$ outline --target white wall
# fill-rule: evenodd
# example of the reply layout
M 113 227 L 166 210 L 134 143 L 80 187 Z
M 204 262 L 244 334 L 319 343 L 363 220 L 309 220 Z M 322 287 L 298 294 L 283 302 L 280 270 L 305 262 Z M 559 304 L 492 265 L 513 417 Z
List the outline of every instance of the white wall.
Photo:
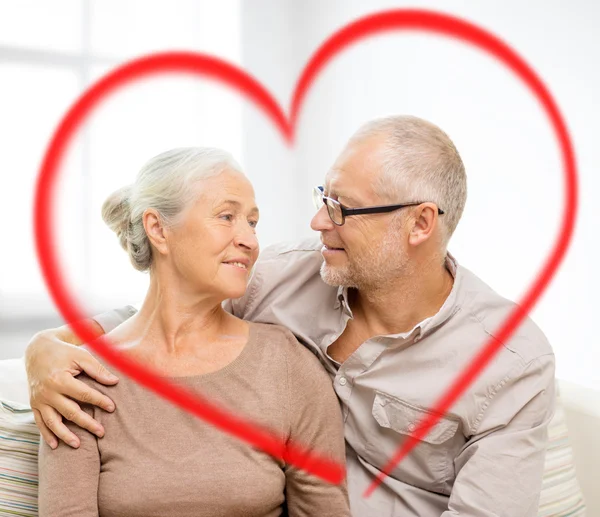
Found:
M 243 107 L 243 166 L 254 185 L 261 216 L 258 230 L 262 247 L 282 239 L 295 238 L 293 227 L 299 196 L 295 188 L 294 163 L 294 150 L 287 147 L 273 125 L 253 106 L 245 103 Z M 294 5 L 293 0 L 266 3 L 262 0 L 257 2 L 242 2 L 242 66 L 265 86 L 282 107 L 286 107 L 289 95 L 293 88 L 297 69 L 294 59 L 295 54 L 293 36 L 295 32 Z
M 325 70 L 309 93 L 302 111 L 296 148 L 289 150 L 271 125 L 254 108 L 243 103 L 242 161 L 255 184 L 262 214 L 259 230 L 263 246 L 278 240 L 297 238 L 311 234 L 308 225 L 313 212 L 309 190 L 321 180 L 349 135 L 365 120 L 390 113 L 411 113 L 431 120 L 446 130 L 457 145 L 467 165 L 470 191 L 466 212 L 450 248 L 459 260 L 507 297 L 518 299 L 553 243 L 562 211 L 562 173 L 555 139 L 532 95 L 505 69 L 478 50 L 444 38 L 415 33 L 399 33 L 378 37 L 346 51 Z M 600 107 L 593 94 L 600 90 L 600 46 L 596 32 L 600 17 L 600 4 L 583 0 L 567 2 L 533 0 L 529 2 L 427 1 L 406 2 L 345 0 L 256 0 L 241 2 L 241 65 L 263 82 L 286 110 L 298 75 L 311 54 L 336 29 L 362 15 L 382 9 L 405 6 L 436 9 L 465 18 L 495 33 L 519 52 L 546 82 L 565 116 L 574 141 L 580 173 L 581 199 L 577 230 L 568 257 L 532 315 L 551 340 L 557 355 L 558 376 L 600 390 L 600 345 L 593 328 L 600 278 L 593 263 L 599 252 L 595 237 L 600 226 L 600 211 L 598 206 L 600 150 L 593 140 L 600 132 Z M 20 341 L 9 350 L 0 333 L 1 357 L 17 356 L 26 343 Z M 225 20 L 212 17 L 208 9 L 199 27 L 225 27 Z M 135 17 L 138 26 L 147 22 L 142 4 L 137 4 L 140 10 Z M 14 324 L 6 332 L 26 334 L 30 331 Z M 153 50 L 165 45 L 148 37 L 147 42 Z M 200 45 L 199 49 L 218 53 L 218 48 Z
M 297 217 L 283 212 L 276 222 L 262 220 L 261 226 L 268 228 L 268 241 L 310 235 L 308 224 L 313 212 L 310 200 L 310 187 L 319 183 L 350 134 L 363 122 L 374 117 L 396 113 L 411 113 L 430 120 L 442 127 L 455 142 L 466 164 L 469 180 L 469 198 L 464 216 L 450 247 L 456 257 L 503 295 L 516 300 L 523 294 L 555 240 L 563 210 L 563 174 L 557 145 L 544 114 L 531 94 L 509 71 L 479 50 L 446 38 L 416 33 L 397 33 L 374 38 L 350 49 L 331 63 L 313 86 L 301 114 L 297 145 L 292 158 L 261 117 L 246 118 L 246 165 L 265 174 L 281 174 L 281 166 L 291 162 L 286 181 L 268 190 L 266 195 L 294 193 L 287 206 L 299 209 Z M 520 53 L 546 83 L 565 117 L 574 142 L 579 169 L 581 199 L 577 229 L 568 256 L 531 316 L 551 340 L 557 355 L 557 376 L 600 390 L 600 346 L 593 325 L 600 282 L 594 263 L 599 250 L 595 237 L 600 227 L 598 196 L 600 152 L 592 139 L 600 133 L 600 106 L 594 94 L 600 90 L 600 43 L 595 33 L 600 17 L 600 4 L 581 0 L 568 3 L 536 0 L 531 2 L 429 1 L 406 2 L 343 0 L 288 2 L 256 0 L 246 5 L 243 62 L 287 107 L 296 78 L 309 57 L 332 32 L 355 18 L 378 10 L 401 6 L 435 9 L 467 19 L 496 34 Z

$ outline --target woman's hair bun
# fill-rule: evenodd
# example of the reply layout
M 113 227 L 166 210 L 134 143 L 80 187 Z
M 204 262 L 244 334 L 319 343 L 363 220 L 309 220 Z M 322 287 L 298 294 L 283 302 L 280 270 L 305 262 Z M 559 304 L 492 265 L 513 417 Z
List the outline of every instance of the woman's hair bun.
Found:
M 131 217 L 130 198 L 132 190 L 132 186 L 127 186 L 119 189 L 111 194 L 105 201 L 102 206 L 102 218 L 109 228 L 116 234 L 123 249 L 128 250 L 127 239 Z

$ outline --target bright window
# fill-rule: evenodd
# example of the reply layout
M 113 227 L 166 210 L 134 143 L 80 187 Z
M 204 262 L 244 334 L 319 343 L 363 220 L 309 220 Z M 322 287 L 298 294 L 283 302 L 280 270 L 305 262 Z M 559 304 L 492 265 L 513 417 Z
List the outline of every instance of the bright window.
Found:
M 0 320 L 18 317 L 44 317 L 55 313 L 39 270 L 32 232 L 33 190 L 41 159 L 53 131 L 68 108 L 89 85 L 112 68 L 133 57 L 161 50 L 195 50 L 219 56 L 233 63 L 240 64 L 240 2 L 229 0 L 225 2 L 186 0 L 147 2 L 128 0 L 57 0 L 52 2 L 0 0 L 0 152 L 2 167 L 0 175 L 0 218 L 3 223 L 3 242 L 0 248 Z M 60 193 L 56 201 L 59 224 L 57 245 L 74 291 L 90 311 L 101 310 L 138 300 L 144 293 L 148 277 L 133 269 L 113 234 L 104 225 L 100 217 L 100 206 L 110 192 L 133 181 L 141 165 L 152 156 L 172 147 L 195 145 L 210 145 L 225 148 L 241 161 L 242 137 L 242 103 L 238 96 L 204 80 L 172 75 L 151 79 L 120 91 L 105 102 L 89 121 L 73 145 L 61 172 Z

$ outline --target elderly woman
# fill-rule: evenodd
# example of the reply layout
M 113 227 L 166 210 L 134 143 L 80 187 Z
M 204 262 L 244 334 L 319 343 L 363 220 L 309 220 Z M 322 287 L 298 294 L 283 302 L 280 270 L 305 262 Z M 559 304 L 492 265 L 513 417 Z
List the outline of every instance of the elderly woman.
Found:
M 283 327 L 245 322 L 222 310 L 222 301 L 243 295 L 259 249 L 255 232 L 259 215 L 252 186 L 228 154 L 208 147 L 171 150 L 152 159 L 140 172 L 134 184 L 113 194 L 103 205 L 103 220 L 114 230 L 136 269 L 149 272 L 150 286 L 140 311 L 106 336 L 124 354 L 158 371 L 161 375 L 270 430 L 284 440 L 291 440 L 344 464 L 344 441 L 340 408 L 327 375 L 314 356 Z M 42 441 L 40 453 L 40 516 L 216 517 L 249 516 L 349 516 L 345 485 L 332 485 L 266 454 L 171 405 L 122 375 L 118 384 L 108 387 L 82 375 L 86 383 L 114 400 L 117 408 L 112 414 L 89 404 L 85 411 L 104 426 L 103 439 L 68 423 L 80 439 L 80 448 L 73 449 L 61 442 L 54 451 Z

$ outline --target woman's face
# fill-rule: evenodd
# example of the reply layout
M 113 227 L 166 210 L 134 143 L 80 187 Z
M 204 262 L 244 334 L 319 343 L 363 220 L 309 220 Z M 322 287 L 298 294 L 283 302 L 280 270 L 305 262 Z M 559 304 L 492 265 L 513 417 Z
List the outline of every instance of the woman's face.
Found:
M 229 169 L 220 174 L 202 181 L 198 198 L 183 212 L 181 222 L 168 230 L 167 239 L 169 254 L 169 261 L 175 273 L 182 281 L 182 288 L 193 293 L 212 294 L 219 299 L 237 298 L 243 295 L 246 289 L 250 272 L 258 256 L 259 250 L 256 231 L 259 215 L 252 184 L 240 173 Z

